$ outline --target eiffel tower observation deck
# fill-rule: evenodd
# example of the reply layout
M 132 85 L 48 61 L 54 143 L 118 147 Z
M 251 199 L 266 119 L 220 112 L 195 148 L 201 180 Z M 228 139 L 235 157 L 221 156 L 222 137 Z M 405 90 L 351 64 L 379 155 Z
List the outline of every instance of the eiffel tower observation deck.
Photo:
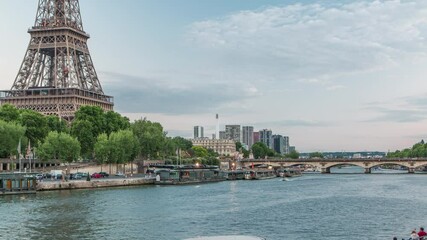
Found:
M 28 30 L 31 36 L 30 42 L 22 64 L 11 89 L 6 91 L 0 91 L 0 104 L 11 104 L 20 109 L 30 109 L 48 115 L 56 115 L 68 121 L 72 121 L 75 113 L 81 106 L 87 105 L 98 106 L 107 111 L 113 110 L 113 97 L 105 95 L 94 67 L 87 43 L 90 36 L 84 31 L 80 11 L 79 0 L 39 0 L 37 13 L 34 26 Z

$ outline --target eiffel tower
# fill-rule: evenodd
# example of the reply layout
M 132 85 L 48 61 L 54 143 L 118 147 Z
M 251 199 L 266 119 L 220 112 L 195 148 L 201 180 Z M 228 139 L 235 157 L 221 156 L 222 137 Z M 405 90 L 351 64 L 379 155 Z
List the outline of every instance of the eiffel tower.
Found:
M 0 91 L 0 105 L 8 103 L 13 105 L 20 109 L 30 109 L 48 115 L 56 115 L 68 121 L 72 121 L 75 113 L 81 106 L 87 105 L 98 106 L 107 111 L 113 110 L 113 97 L 104 94 L 92 61 L 87 44 L 90 36 L 84 31 L 80 11 L 79 0 L 39 0 L 37 13 L 34 26 L 28 30 L 31 39 L 23 61 L 12 87 L 9 91 Z

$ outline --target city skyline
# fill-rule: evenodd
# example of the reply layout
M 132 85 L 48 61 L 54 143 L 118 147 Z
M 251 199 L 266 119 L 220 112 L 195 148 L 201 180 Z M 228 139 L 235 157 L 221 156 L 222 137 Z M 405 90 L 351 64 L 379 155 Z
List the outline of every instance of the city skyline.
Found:
M 101 82 L 106 92 L 115 96 L 115 110 L 133 119 L 144 117 L 161 123 L 171 136 L 192 137 L 192 126 L 204 126 L 206 136 L 214 133 L 216 124 L 215 113 L 219 113 L 221 126 L 235 123 L 261 130 L 267 128 L 290 137 L 299 150 L 305 152 L 313 151 L 394 150 L 408 147 L 426 137 L 427 100 L 427 84 L 425 80 L 427 60 L 427 17 L 424 13 L 427 3 L 422 1 L 283 1 L 274 0 L 259 2 L 241 0 L 205 2 L 186 0 L 179 3 L 171 1 L 119 1 L 105 0 L 102 5 L 95 1 L 81 1 L 84 28 L 92 35 L 88 43 Z M 0 61 L 0 89 L 9 89 L 14 81 L 30 37 L 26 30 L 34 24 L 37 1 L 0 1 L 0 34 L 7 37 L 0 39 L 2 54 Z

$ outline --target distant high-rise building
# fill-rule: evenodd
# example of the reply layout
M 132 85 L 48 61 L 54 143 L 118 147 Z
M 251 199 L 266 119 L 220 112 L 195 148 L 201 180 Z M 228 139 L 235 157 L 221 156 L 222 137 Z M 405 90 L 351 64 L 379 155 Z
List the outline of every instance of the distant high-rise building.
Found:
M 281 135 L 274 135 L 272 136 L 273 142 L 273 150 L 278 153 L 280 154 L 284 154 L 288 153 L 286 152 L 289 148 L 289 146 L 286 146 L 286 139 L 284 139 L 289 137 L 284 137 Z
M 226 138 L 226 132 L 224 131 L 219 131 L 219 139 L 221 139 L 225 140 Z
M 290 152 L 289 137 L 287 136 L 282 137 L 284 138 L 284 154 L 289 154 Z
M 243 126 L 242 129 L 242 143 L 248 145 L 246 146 L 250 149 L 252 146 L 254 142 L 253 135 L 254 137 L 253 128 L 254 130 L 253 126 Z
M 234 140 L 236 142 L 241 142 L 241 136 L 240 125 L 226 125 L 225 129 L 226 139 L 230 140 Z
M 219 115 L 217 112 L 216 117 L 216 127 L 215 134 L 215 138 L 212 139 L 220 139 L 219 136 L 220 136 L 219 131 L 220 131 L 219 128 L 219 122 L 220 124 L 219 119 Z
M 272 132 L 273 131 L 266 129 L 264 129 L 259 132 L 260 134 L 260 142 L 262 142 L 268 147 L 271 149 L 273 149 Z
M 289 149 L 289 153 L 295 151 L 296 151 L 296 147 L 294 146 L 290 146 Z
M 260 133 L 258 132 L 253 132 L 253 142 L 254 144 L 258 142 L 260 142 Z
M 201 126 L 194 126 L 194 139 L 203 138 L 204 138 L 204 128 Z

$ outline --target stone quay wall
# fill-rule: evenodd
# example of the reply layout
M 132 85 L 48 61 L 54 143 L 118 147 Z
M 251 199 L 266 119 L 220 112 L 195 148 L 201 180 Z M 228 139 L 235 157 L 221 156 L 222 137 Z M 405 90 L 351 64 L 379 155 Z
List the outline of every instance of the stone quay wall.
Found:
M 74 181 L 76 180 L 70 181 L 52 181 L 38 182 L 36 187 L 37 191 L 47 191 L 62 190 L 85 189 L 107 188 L 114 187 L 132 186 L 149 185 L 153 185 L 155 181 L 155 178 L 122 178 L 118 179 L 98 180 L 91 179 L 91 181 L 82 180 Z

